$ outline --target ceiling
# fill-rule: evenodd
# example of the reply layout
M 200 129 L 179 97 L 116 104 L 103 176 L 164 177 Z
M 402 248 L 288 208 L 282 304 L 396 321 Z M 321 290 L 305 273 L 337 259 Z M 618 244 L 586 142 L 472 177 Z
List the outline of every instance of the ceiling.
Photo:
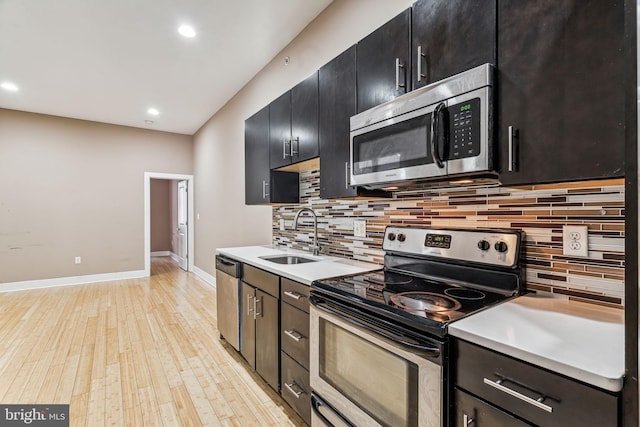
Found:
M 0 108 L 12 109 L 192 135 L 327 6 L 332 0 L 51 0 L 0 0 L 0 82 L 13 82 L 20 90 L 13 92 L 0 89 Z M 177 28 L 184 23 L 190 24 L 198 34 L 193 39 L 178 35 Z M 155 107 L 160 114 L 152 116 L 146 111 Z

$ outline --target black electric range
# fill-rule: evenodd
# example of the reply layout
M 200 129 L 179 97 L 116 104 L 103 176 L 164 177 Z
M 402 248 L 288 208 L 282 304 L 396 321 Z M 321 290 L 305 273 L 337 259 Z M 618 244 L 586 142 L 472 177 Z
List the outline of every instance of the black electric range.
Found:
M 383 247 L 385 251 L 384 269 L 366 273 L 316 281 L 312 285 L 312 297 L 336 301 L 380 319 L 439 337 L 445 337 L 449 323 L 518 295 L 524 291 L 523 271 L 520 259 L 523 233 L 518 231 L 441 229 L 391 226 L 385 230 Z

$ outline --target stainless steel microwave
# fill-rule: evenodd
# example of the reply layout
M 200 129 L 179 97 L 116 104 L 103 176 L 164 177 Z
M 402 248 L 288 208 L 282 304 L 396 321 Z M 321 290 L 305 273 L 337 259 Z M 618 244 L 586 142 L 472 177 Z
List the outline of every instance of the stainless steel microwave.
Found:
M 490 64 L 485 64 L 413 91 L 350 118 L 350 185 L 371 188 L 387 188 L 391 189 L 423 180 L 452 180 L 472 175 L 488 174 L 493 172 L 493 97 L 494 67 Z

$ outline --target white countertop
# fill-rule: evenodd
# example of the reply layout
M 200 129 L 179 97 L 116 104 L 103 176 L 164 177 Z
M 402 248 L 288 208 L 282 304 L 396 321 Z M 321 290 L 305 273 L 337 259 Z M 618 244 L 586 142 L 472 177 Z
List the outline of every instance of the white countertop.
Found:
M 601 388 L 612 391 L 620 391 L 623 383 L 624 367 L 624 314 L 622 310 L 534 294 L 520 297 L 449 324 L 448 330 L 451 335 Z
M 324 256 L 314 256 L 307 252 L 280 247 L 264 246 L 249 246 L 245 247 L 219 248 L 216 252 L 284 277 L 309 285 L 315 280 L 360 273 L 380 269 L 381 265 L 350 260 L 338 257 Z M 266 256 L 276 256 L 279 255 L 295 255 L 319 261 L 292 265 L 279 264 L 260 258 Z

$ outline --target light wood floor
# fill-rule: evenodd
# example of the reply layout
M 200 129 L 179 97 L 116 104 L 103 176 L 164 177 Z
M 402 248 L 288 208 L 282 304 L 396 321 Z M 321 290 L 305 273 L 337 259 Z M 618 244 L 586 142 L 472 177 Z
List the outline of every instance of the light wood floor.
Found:
M 248 371 L 246 363 L 231 347 L 220 341 L 216 325 L 215 289 L 192 274 L 179 270 L 168 257 L 152 258 L 152 274 L 150 278 L 6 293 L 0 293 L 0 402 L 4 404 L 70 403 L 71 426 L 180 426 L 219 425 L 230 426 L 300 426 L 304 424 L 256 374 Z

